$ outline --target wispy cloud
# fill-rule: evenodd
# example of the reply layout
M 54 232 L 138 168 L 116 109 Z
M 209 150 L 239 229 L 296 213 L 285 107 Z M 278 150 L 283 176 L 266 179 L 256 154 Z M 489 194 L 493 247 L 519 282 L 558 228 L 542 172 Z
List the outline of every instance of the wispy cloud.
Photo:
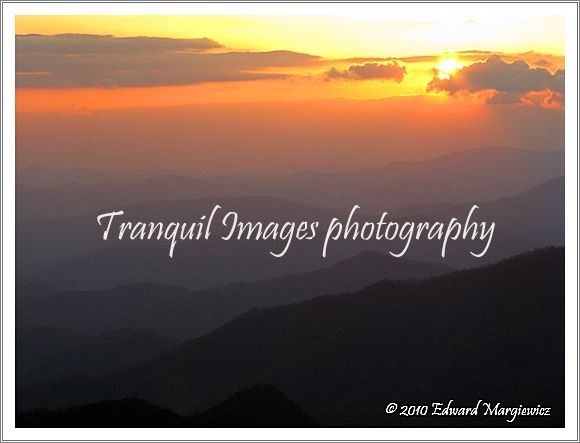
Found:
M 287 51 L 249 52 L 211 52 L 216 49 L 223 49 L 223 45 L 211 39 L 181 39 L 146 37 L 121 38 L 101 35 L 67 34 L 49 36 L 31 34 L 16 36 L 16 51 L 17 87 L 71 88 L 78 87 L 138 87 L 188 84 L 284 77 L 285 73 L 257 72 L 267 68 L 299 66 L 320 60 L 317 56 Z

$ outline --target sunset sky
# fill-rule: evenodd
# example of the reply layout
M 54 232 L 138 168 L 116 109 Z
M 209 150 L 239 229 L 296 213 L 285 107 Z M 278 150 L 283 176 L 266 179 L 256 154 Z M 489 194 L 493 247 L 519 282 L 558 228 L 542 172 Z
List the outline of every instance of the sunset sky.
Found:
M 86 163 L 87 154 L 79 144 L 91 150 L 95 167 L 138 166 L 142 163 L 127 160 L 128 151 L 143 149 L 154 140 L 176 155 L 176 159 L 159 158 L 164 167 L 177 167 L 183 157 L 205 171 L 221 170 L 220 157 L 225 151 L 240 157 L 239 170 L 263 168 L 244 163 L 252 143 L 279 144 L 275 160 L 291 169 L 320 168 L 329 150 L 320 151 L 320 158 L 288 165 L 288 157 L 278 153 L 292 149 L 298 156 L 323 142 L 337 147 L 338 160 L 323 163 L 331 169 L 348 169 L 355 157 L 351 155 L 342 156 L 355 141 L 371 154 L 351 166 L 360 167 L 375 161 L 422 156 L 481 145 L 518 145 L 539 149 L 561 149 L 564 94 L 564 17 L 520 16 L 475 17 L 269 16 L 18 16 L 16 22 L 17 113 L 21 164 L 79 165 Z M 155 125 L 174 112 L 185 119 L 180 106 L 194 106 L 185 113 L 195 120 L 176 129 L 175 117 L 163 129 Z M 140 126 L 144 132 L 130 141 L 114 127 L 119 120 L 132 127 Z M 182 153 L 184 141 L 194 137 L 204 142 Z M 430 139 L 414 133 L 417 123 L 430 130 Z M 396 146 L 389 150 L 376 145 L 388 136 Z M 542 134 L 533 133 L 539 120 L 546 125 Z M 222 134 L 224 129 L 238 135 L 234 142 Z M 341 122 L 331 136 L 328 122 Z M 57 152 L 48 152 L 44 146 L 49 141 Z M 166 108 L 160 119 L 150 114 Z M 265 119 L 271 120 L 267 129 L 258 123 Z M 148 119 L 157 122 L 146 126 L 141 123 Z M 101 140 L 97 154 L 92 146 Z

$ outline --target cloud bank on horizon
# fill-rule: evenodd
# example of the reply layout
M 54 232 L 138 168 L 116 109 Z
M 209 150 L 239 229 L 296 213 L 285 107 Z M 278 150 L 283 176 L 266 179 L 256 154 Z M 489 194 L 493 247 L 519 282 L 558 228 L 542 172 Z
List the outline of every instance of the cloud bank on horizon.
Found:
M 259 51 L 230 49 L 225 45 L 211 38 L 123 37 L 103 35 L 65 33 L 53 35 L 29 34 L 16 35 L 16 87 L 22 89 L 126 88 L 141 88 L 249 81 L 274 80 L 289 81 L 295 85 L 300 82 L 379 84 L 377 94 L 396 95 L 408 95 L 411 87 L 421 94 L 445 93 L 451 96 L 471 96 L 482 100 L 488 104 L 518 104 L 537 105 L 548 108 L 561 108 L 564 102 L 564 71 L 562 57 L 532 52 L 511 54 L 472 50 L 457 53 L 452 57 L 461 61 L 460 67 L 442 78 L 436 64 L 448 55 L 420 55 L 400 57 L 336 59 L 286 50 Z M 389 82 L 388 90 L 382 85 Z

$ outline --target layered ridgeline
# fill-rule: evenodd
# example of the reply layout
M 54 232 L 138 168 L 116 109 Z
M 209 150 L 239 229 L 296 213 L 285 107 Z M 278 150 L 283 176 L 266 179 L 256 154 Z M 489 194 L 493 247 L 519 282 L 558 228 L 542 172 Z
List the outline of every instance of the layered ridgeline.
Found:
M 239 196 L 271 196 L 288 199 L 306 205 L 343 211 L 357 203 L 370 214 L 384 210 L 393 211 L 411 205 L 439 202 L 456 203 L 489 201 L 516 194 L 539 184 L 564 175 L 564 151 L 538 151 L 500 147 L 473 149 L 445 155 L 431 160 L 412 162 L 395 162 L 371 169 L 339 173 L 299 173 L 276 179 L 260 179 L 244 176 L 198 176 L 160 171 L 156 174 L 142 171 L 127 171 L 124 181 L 119 176 L 119 172 L 103 173 L 92 171 L 52 171 L 40 168 L 26 169 L 17 173 L 17 214 L 19 220 L 25 220 L 87 214 L 106 208 L 114 208 L 152 200 L 186 200 L 210 197 Z
M 321 426 L 318 422 L 307 415 L 294 403 L 270 385 L 260 385 L 240 390 L 224 401 L 204 411 L 188 416 L 182 416 L 172 411 L 139 399 L 126 399 L 106 401 L 58 410 L 41 410 L 18 413 L 16 419 L 16 427 L 187 427 L 271 427 L 314 427 Z
M 147 283 L 136 283 L 101 291 L 85 291 L 63 290 L 42 284 L 30 284 L 17 288 L 17 386 L 23 387 L 39 381 L 46 381 L 79 374 L 97 374 L 120 367 L 124 364 L 147 358 L 176 344 L 176 340 L 196 337 L 220 326 L 237 315 L 255 308 L 291 303 L 326 294 L 357 290 L 382 279 L 424 278 L 449 271 L 447 266 L 397 258 L 373 252 L 365 252 L 324 269 L 255 282 L 241 282 L 210 290 L 192 291 L 182 287 Z
M 284 240 L 247 240 L 221 241 L 218 233 L 206 240 L 179 243 L 171 260 L 168 256 L 170 241 L 120 241 L 111 235 L 105 242 L 102 238 L 104 228 L 97 225 L 95 215 L 20 222 L 17 231 L 17 260 L 19 284 L 40 281 L 67 288 L 100 289 L 128 283 L 145 281 L 186 286 L 193 289 L 209 288 L 240 280 L 257 280 L 324 267 L 368 249 L 386 254 L 403 250 L 405 241 L 393 241 L 340 239 L 329 243 L 326 259 L 322 257 L 325 229 L 313 240 L 293 241 L 286 254 L 279 258 L 272 257 L 269 252 L 284 249 Z M 564 178 L 557 178 L 510 197 L 478 203 L 480 207 L 475 216 L 476 221 L 496 222 L 493 239 L 486 254 L 482 258 L 473 257 L 469 252 L 482 250 L 486 242 L 465 240 L 448 243 L 445 258 L 441 257 L 441 241 L 413 240 L 405 254 L 405 258 L 441 262 L 454 267 L 478 266 L 541 246 L 562 245 L 564 237 Z M 229 198 L 224 197 L 187 201 L 150 202 L 123 208 L 129 220 L 188 221 L 194 215 L 209 214 L 214 205 L 219 204 L 228 210 L 237 210 L 247 221 L 273 221 L 318 220 L 328 223 L 334 216 L 344 221 L 349 209 L 342 213 L 322 210 L 271 197 L 251 197 Z M 389 214 L 389 221 L 443 221 L 466 215 L 473 202 L 459 205 L 437 204 L 415 206 Z M 356 220 L 376 220 L 378 216 L 361 213 Z
M 430 277 L 447 272 L 451 269 L 443 265 L 397 258 L 374 252 L 365 252 L 327 268 L 255 282 L 240 282 L 217 288 L 199 291 L 192 291 L 182 287 L 147 283 L 136 283 L 99 291 L 62 290 L 34 284 L 17 288 L 17 327 L 23 331 L 22 339 L 42 337 L 42 331 L 35 333 L 29 329 L 45 327 L 62 330 L 75 330 L 85 334 L 101 334 L 122 329 L 148 329 L 161 335 L 182 338 L 191 338 L 208 332 L 244 312 L 255 308 L 292 303 L 327 294 L 355 291 L 383 279 L 395 280 Z
M 563 426 L 564 419 L 564 248 L 550 248 L 529 253 L 482 268 L 460 271 L 420 281 L 385 281 L 348 295 L 320 297 L 292 305 L 255 310 L 242 315 L 214 331 L 149 360 L 98 377 L 79 377 L 38 385 L 17 391 L 17 405 L 20 410 L 65 407 L 105 400 L 139 398 L 184 415 L 199 413 L 223 401 L 240 389 L 259 384 L 271 384 L 299 406 L 306 414 L 325 426 Z M 551 416 L 523 416 L 508 424 L 505 416 L 409 417 L 385 413 L 385 406 L 392 401 L 401 404 L 447 403 L 451 398 L 459 405 L 474 405 L 479 399 L 508 406 L 535 406 L 539 404 L 551 408 Z

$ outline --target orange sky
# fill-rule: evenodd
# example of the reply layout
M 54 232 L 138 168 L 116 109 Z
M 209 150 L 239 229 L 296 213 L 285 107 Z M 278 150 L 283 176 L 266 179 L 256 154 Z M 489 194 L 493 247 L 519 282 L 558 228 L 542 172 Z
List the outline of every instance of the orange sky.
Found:
M 302 170 L 344 170 L 367 167 L 393 160 L 429 158 L 448 152 L 482 146 L 511 146 L 538 149 L 561 149 L 563 145 L 564 60 L 563 55 L 563 17 L 417 17 L 393 18 L 369 17 L 282 17 L 42 16 L 17 17 L 16 69 L 18 167 L 39 164 L 55 167 L 82 167 L 109 169 L 154 167 L 212 172 L 256 172 L 283 173 Z
M 426 94 L 426 85 L 438 72 L 441 61 L 455 61 L 464 66 L 486 59 L 490 54 L 500 53 L 508 60 L 525 60 L 532 68 L 539 61 L 551 63 L 546 68 L 552 72 L 563 67 L 563 17 L 506 17 L 486 18 L 462 17 L 389 19 L 368 17 L 311 17 L 133 16 L 19 16 L 16 22 L 17 34 L 88 34 L 121 37 L 145 36 L 172 39 L 192 39 L 207 38 L 219 43 L 219 47 L 209 48 L 204 55 L 219 57 L 228 52 L 242 52 L 248 54 L 266 51 L 289 51 L 316 56 L 315 60 L 290 62 L 269 66 L 267 60 L 253 64 L 244 62 L 238 72 L 251 76 L 265 75 L 263 79 L 212 81 L 212 73 L 188 85 L 183 78 L 176 84 L 123 87 L 115 84 L 115 73 L 111 74 L 115 88 L 107 88 L 88 84 L 80 88 L 66 82 L 58 87 L 19 87 L 17 93 L 17 110 L 25 111 L 89 112 L 93 110 L 145 106 L 168 106 L 201 103 L 214 103 L 274 100 L 350 99 L 363 100 L 397 96 Z M 346 78 L 329 80 L 325 74 L 332 68 L 346 74 L 350 65 L 370 63 L 389 64 L 392 57 L 406 72 L 403 80 Z M 50 61 L 37 67 L 17 62 L 17 74 L 21 83 L 28 85 L 52 74 Z M 111 53 L 91 53 L 90 63 L 124 63 L 128 58 L 107 60 Z M 41 48 L 48 58 L 54 55 L 48 38 Z M 19 50 L 17 42 L 17 55 L 30 50 L 30 60 L 37 60 L 37 48 Z M 80 55 L 58 53 L 67 61 Z M 181 69 L 177 61 L 174 71 Z M 152 75 L 148 65 L 146 75 Z M 160 64 L 168 61 L 160 58 Z

